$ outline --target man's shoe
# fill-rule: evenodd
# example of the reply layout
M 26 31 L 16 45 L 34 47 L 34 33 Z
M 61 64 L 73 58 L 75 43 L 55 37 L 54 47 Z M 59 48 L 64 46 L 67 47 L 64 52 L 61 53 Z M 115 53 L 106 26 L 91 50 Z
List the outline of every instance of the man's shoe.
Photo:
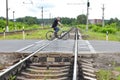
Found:
M 56 33 L 55 37 L 58 38 L 58 35 Z
M 57 33 L 54 33 L 55 37 L 58 38 L 58 37 Z

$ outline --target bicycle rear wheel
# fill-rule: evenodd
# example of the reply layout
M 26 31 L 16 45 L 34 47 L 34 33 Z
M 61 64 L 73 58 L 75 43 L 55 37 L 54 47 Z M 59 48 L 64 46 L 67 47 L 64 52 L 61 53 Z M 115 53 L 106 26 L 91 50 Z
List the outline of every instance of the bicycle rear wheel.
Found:
M 55 38 L 54 33 L 54 31 L 48 31 L 46 34 L 46 39 L 49 40 L 53 40 Z

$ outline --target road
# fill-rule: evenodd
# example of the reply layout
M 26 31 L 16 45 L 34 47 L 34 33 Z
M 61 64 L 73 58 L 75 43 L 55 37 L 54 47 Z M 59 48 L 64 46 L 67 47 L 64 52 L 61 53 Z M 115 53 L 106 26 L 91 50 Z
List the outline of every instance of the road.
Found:
M 110 41 L 94 40 L 79 40 L 78 43 L 78 47 L 79 53 L 82 53 L 80 54 L 85 53 L 120 53 L 120 42 Z M 39 46 L 46 43 L 47 42 L 49 41 L 46 40 L 0 40 L 0 52 L 14 52 L 18 51 L 18 52 L 26 48 L 27 47 L 32 46 L 30 45 L 35 45 L 34 47 L 30 49 L 25 51 L 25 52 L 27 51 L 31 52 Z M 71 53 L 72 52 L 72 48 L 74 43 L 74 40 L 58 40 L 56 41 L 51 45 L 48 46 L 48 48 L 43 50 L 42 52 L 67 52 Z

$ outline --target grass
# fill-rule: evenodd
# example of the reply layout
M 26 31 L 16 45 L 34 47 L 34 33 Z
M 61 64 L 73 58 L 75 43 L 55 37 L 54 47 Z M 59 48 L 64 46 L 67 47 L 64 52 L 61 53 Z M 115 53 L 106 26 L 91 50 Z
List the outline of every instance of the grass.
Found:
M 99 70 L 96 74 L 97 74 L 97 80 L 120 80 L 120 74 L 116 75 L 116 74 L 111 71 L 113 70 L 101 70 L 103 69 Z M 117 67 L 114 69 L 117 73 L 118 71 L 119 73 L 120 67 Z M 119 70 L 116 70 L 116 68 L 117 68 Z
M 2 35 L 0 38 L 2 40 L 3 39 L 7 40 L 18 39 L 45 39 L 45 35 L 46 33 L 49 29 L 45 30 L 38 30 L 30 32 L 25 32 L 25 35 L 23 37 L 23 33 L 15 34 L 5 36 L 5 39 Z
M 99 70 L 101 71 L 97 72 L 97 79 L 100 80 L 110 80 L 110 79 L 111 74 L 110 71 L 104 70 Z
M 45 35 L 46 33 L 49 29 L 45 30 L 39 30 L 27 33 L 26 35 L 26 39 L 46 39 Z
M 115 67 L 115 71 L 116 70 L 120 72 L 120 67 Z
M 101 33 L 89 31 L 82 31 L 83 33 L 83 35 L 87 35 L 87 37 L 85 37 L 85 39 L 90 40 L 106 40 L 106 34 L 105 33 Z M 108 34 L 108 40 L 111 41 L 120 41 L 120 32 L 115 33 L 117 34 Z
M 23 39 L 28 39 L 26 40 L 33 39 L 46 39 L 46 35 L 47 31 L 52 30 L 54 30 L 52 28 L 48 28 L 48 29 L 37 30 L 30 32 L 25 32 L 25 35 L 23 37 L 23 33 L 15 34 L 10 35 L 6 35 L 4 39 L 4 36 L 0 36 L 0 40 L 10 40 Z M 71 27 L 64 27 L 61 29 L 66 30 L 67 30 Z

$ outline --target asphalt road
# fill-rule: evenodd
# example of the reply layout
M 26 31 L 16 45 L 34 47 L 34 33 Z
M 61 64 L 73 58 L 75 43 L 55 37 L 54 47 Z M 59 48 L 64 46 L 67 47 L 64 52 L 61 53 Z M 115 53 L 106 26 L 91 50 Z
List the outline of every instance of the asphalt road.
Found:
M 79 40 L 78 43 L 78 47 L 79 53 L 120 53 L 120 42 L 109 41 L 93 40 Z M 44 43 L 44 44 L 49 41 L 39 40 L 0 40 L 0 52 L 14 52 L 19 51 L 23 49 L 28 46 L 33 45 L 31 44 L 35 44 L 37 45 L 32 48 L 28 50 L 30 51 L 33 51 L 34 50 Z M 53 52 L 72 52 L 73 50 L 74 41 L 72 40 L 59 40 L 55 41 L 52 45 L 47 46 L 49 47 L 45 49 L 44 48 L 42 52 L 47 52 L 45 51 L 50 52 L 48 51 Z
M 40 41 L 38 40 L 0 40 L 0 52 L 14 52 L 22 48 L 32 44 L 35 42 Z

